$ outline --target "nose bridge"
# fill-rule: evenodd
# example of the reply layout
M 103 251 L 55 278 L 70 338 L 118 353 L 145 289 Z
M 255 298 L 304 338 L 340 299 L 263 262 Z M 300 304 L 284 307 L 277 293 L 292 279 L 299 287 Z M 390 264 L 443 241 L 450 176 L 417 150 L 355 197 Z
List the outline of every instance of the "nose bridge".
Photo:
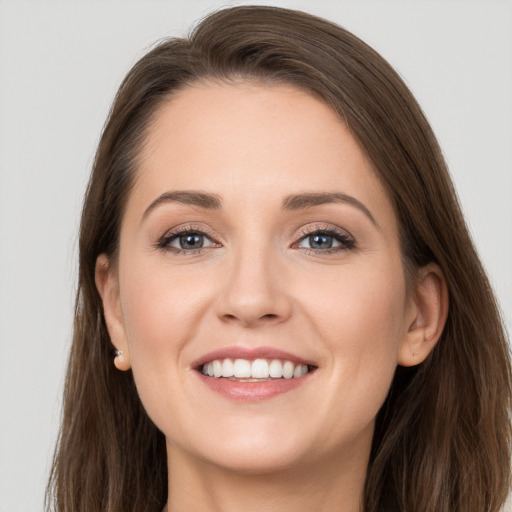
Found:
M 218 307 L 218 316 L 223 320 L 235 321 L 247 326 L 257 323 L 277 323 L 285 320 L 291 315 L 291 302 L 286 289 L 282 267 L 278 251 L 272 247 L 271 241 L 253 240 L 243 243 L 232 248 L 229 260 L 229 269 L 226 273 L 224 284 L 220 293 Z

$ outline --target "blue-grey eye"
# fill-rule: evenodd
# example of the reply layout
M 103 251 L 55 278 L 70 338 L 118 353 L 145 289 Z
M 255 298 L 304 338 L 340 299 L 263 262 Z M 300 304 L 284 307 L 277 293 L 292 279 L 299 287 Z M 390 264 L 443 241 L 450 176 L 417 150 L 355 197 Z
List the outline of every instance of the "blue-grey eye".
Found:
M 339 248 L 340 249 L 346 249 L 354 247 L 354 241 L 347 235 L 340 233 L 320 232 L 320 231 L 306 236 L 300 240 L 297 246 L 301 248 L 311 249 L 319 251 Z
M 310 248 L 317 249 L 327 249 L 333 247 L 334 240 L 333 236 L 324 234 L 315 234 L 308 236 L 308 240 Z
M 182 249 L 193 249 L 202 248 L 204 244 L 204 235 L 196 233 L 192 233 L 188 234 L 182 235 L 178 237 L 179 247 Z
M 158 244 L 163 248 L 167 247 L 179 251 L 191 251 L 208 247 L 211 247 L 215 245 L 213 241 L 206 235 L 200 232 L 180 232 L 166 237 Z

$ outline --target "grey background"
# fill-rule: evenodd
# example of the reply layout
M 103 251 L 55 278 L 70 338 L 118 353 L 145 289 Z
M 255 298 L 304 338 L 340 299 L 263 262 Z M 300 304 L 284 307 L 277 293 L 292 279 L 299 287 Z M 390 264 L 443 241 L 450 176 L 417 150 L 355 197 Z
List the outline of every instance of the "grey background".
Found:
M 235 3 L 213 1 L 48 1 L 0 1 L 0 512 L 42 511 L 42 498 L 58 423 L 65 364 L 71 336 L 73 297 L 75 289 L 77 230 L 81 201 L 97 141 L 114 93 L 125 73 L 153 42 L 165 36 L 184 34 L 196 20 L 214 8 Z M 474 239 L 500 300 L 509 330 L 512 325 L 512 4 L 509 0 L 451 1 L 433 0 L 343 1 L 317 0 L 313 1 L 237 2 L 242 3 L 265 3 L 301 9 L 329 18 L 354 32 L 381 52 L 399 71 L 418 98 L 434 128 L 450 166 Z

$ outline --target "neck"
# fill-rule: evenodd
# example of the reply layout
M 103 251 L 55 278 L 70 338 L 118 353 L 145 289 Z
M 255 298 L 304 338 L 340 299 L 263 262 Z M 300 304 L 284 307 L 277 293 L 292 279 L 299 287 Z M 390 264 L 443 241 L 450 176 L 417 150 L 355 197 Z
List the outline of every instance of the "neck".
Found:
M 163 512 L 177 512 L 185 510 L 189 512 L 267 512 L 325 512 L 335 510 L 339 512 L 361 512 L 363 491 L 369 452 L 362 458 L 360 450 L 357 457 L 349 459 L 341 457 L 337 454 L 318 462 L 308 462 L 298 468 L 278 470 L 262 474 L 242 473 L 214 465 L 186 454 L 176 447 L 168 446 L 169 484 L 169 501 Z

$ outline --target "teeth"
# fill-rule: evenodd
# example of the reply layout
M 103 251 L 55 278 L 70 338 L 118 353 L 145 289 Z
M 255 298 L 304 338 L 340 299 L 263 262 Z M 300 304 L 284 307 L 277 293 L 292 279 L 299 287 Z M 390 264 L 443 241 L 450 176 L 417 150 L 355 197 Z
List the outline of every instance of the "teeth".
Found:
M 244 359 L 239 359 L 233 360 L 228 358 L 223 360 L 215 360 L 207 363 L 202 366 L 201 371 L 204 375 L 217 378 L 224 377 L 224 378 L 249 379 L 253 380 L 266 379 L 266 380 L 283 378 L 288 379 L 301 377 L 307 374 L 309 370 L 308 366 L 304 364 L 295 364 L 289 361 L 258 359 L 252 361 Z
M 234 377 L 241 378 L 251 378 L 251 365 L 250 361 L 242 359 L 236 359 L 234 362 L 234 367 L 233 369 L 234 373 Z
M 222 377 L 230 377 L 234 376 L 234 365 L 232 360 L 230 359 L 225 359 L 222 364 Z
M 222 376 L 222 363 L 218 360 L 214 360 L 212 364 L 213 365 L 213 369 L 214 377 L 216 377 L 217 378 Z
M 269 377 L 269 366 L 267 361 L 263 359 L 258 359 L 253 361 L 251 367 L 251 377 L 260 379 Z
M 285 379 L 289 379 L 293 377 L 294 373 L 294 366 L 292 362 L 288 361 L 286 361 L 283 366 L 283 376 Z
M 281 378 L 283 375 L 283 366 L 280 360 L 272 360 L 269 366 L 269 373 L 270 377 L 275 378 Z

